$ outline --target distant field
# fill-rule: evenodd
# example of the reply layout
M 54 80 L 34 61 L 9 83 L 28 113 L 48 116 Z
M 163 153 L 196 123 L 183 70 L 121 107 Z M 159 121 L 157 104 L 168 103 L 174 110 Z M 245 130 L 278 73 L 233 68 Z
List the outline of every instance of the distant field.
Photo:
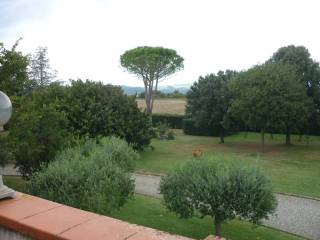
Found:
M 185 114 L 185 110 L 186 100 L 184 99 L 155 99 L 153 109 L 153 113 L 168 114 L 184 115 Z M 146 108 L 145 100 L 143 99 L 137 99 L 138 107 L 143 110 L 144 109 Z

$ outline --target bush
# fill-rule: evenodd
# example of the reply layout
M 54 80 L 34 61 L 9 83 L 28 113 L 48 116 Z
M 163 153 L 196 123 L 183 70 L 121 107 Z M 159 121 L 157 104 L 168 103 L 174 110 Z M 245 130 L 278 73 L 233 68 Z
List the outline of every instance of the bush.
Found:
M 161 138 L 161 136 L 166 135 L 167 135 L 168 131 L 169 131 L 169 127 L 167 123 L 165 122 L 159 122 L 156 126 L 154 130 L 156 134 L 157 139 L 158 138 Z
M 130 176 L 125 169 L 131 169 L 134 161 L 138 156 L 133 150 L 125 141 L 115 138 L 102 138 L 95 144 L 96 140 L 90 139 L 78 146 L 64 150 L 56 156 L 56 161 L 50 163 L 47 168 L 44 168 L 33 176 L 29 182 L 28 187 L 30 193 L 34 195 L 88 211 L 95 212 L 101 214 L 109 214 L 113 209 L 118 209 L 125 203 L 127 199 L 133 195 L 134 183 Z
M 13 156 L 10 148 L 9 145 L 7 136 L 0 132 L 0 166 L 2 167 L 10 161 L 14 160 L 13 159 Z
M 171 130 L 169 130 L 168 133 L 168 140 L 174 140 L 175 138 L 174 132 Z
M 25 177 L 29 177 L 34 172 L 38 170 L 41 164 L 46 164 L 54 159 L 56 152 L 60 150 L 68 144 L 70 143 L 71 137 L 67 130 L 68 122 L 64 113 L 57 110 L 57 102 L 46 99 L 47 95 L 45 91 L 35 91 L 31 96 L 23 98 L 21 101 L 21 106 L 15 110 L 13 117 L 10 123 L 10 131 L 8 137 L 14 158 L 21 174 Z
M 127 142 L 116 137 L 101 138 L 80 140 L 80 143 L 76 146 L 66 149 L 58 154 L 55 160 L 60 161 L 68 160 L 70 161 L 80 159 L 83 157 L 94 157 L 95 161 L 110 161 L 116 165 L 124 170 L 128 171 L 132 171 L 134 168 L 136 160 L 138 160 L 139 156 Z
M 217 129 L 213 129 L 209 127 L 200 127 L 196 126 L 195 121 L 194 121 L 191 119 L 183 119 L 183 130 L 186 135 L 206 136 L 219 136 L 219 130 Z
M 154 129 L 154 133 L 155 133 L 154 137 L 155 137 L 162 140 L 174 140 L 175 138 L 174 133 L 173 131 L 169 129 L 169 125 L 165 122 L 159 122 L 155 128 Z
M 109 136 L 114 135 L 126 139 L 127 142 L 132 144 L 137 149 L 142 149 L 149 144 L 152 137 L 152 126 L 150 118 L 147 114 L 140 111 L 134 97 L 129 97 L 124 94 L 120 87 L 109 85 L 105 85 L 100 82 L 85 81 L 78 80 L 72 82 L 70 87 L 67 87 L 63 102 L 61 109 L 65 112 L 69 122 L 69 129 L 76 135 L 93 137 L 102 136 Z
M 234 162 L 228 163 L 220 160 L 216 161 L 212 161 L 202 159 L 189 162 L 179 167 L 163 178 L 160 185 L 160 191 L 163 195 L 165 204 L 167 208 L 182 217 L 187 218 L 197 215 L 203 216 L 211 216 L 214 220 L 217 236 L 221 236 L 221 224 L 226 221 L 231 220 L 237 217 L 245 219 L 255 223 L 259 223 L 261 219 L 268 218 L 268 214 L 273 213 L 277 207 L 276 199 L 271 189 L 271 185 L 268 179 L 257 169 L 244 167 L 244 166 Z
M 170 126 L 170 128 L 178 129 L 182 129 L 183 127 L 182 121 L 184 117 L 184 116 L 177 115 L 163 114 L 153 114 L 152 117 L 152 122 L 154 126 L 155 126 L 160 123 L 165 122 Z

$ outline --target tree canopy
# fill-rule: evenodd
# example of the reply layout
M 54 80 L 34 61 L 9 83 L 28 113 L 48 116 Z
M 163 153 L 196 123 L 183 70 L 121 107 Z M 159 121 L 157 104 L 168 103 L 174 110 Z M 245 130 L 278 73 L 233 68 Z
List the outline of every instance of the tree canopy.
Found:
M 220 71 L 216 74 L 211 74 L 204 77 L 200 77 L 199 80 L 192 85 L 190 90 L 187 95 L 187 99 L 186 114 L 190 116 L 195 122 L 199 126 L 204 126 L 207 128 L 217 129 L 217 131 L 220 136 L 220 142 L 223 143 L 224 141 L 224 136 L 226 131 L 224 122 L 226 121 L 227 114 L 231 101 L 231 93 L 228 85 L 231 78 L 235 76 L 236 72 L 228 70 L 226 72 Z
M 262 137 L 262 143 L 264 143 L 264 133 L 265 131 L 286 133 L 286 143 L 290 145 L 290 134 L 303 128 L 306 124 L 310 108 L 310 100 L 307 96 L 303 85 L 300 80 L 295 68 L 291 65 L 283 63 L 266 63 L 268 64 L 259 65 L 241 73 L 230 83 L 230 87 L 234 96 L 230 109 L 230 113 L 245 124 L 249 129 L 261 131 Z
M 154 97 L 157 91 L 159 81 L 170 75 L 171 75 L 180 70 L 183 69 L 183 63 L 184 59 L 175 52 L 177 51 L 161 47 L 152 47 L 144 46 L 129 50 L 120 56 L 120 60 L 121 66 L 131 73 L 142 79 L 144 84 L 145 90 L 145 97 L 147 109 L 147 113 L 151 114 L 152 112 Z
M 51 69 L 48 56 L 48 52 L 47 47 L 38 47 L 35 53 L 31 55 L 30 60 L 30 65 L 29 76 L 32 82 L 33 88 L 37 88 L 42 87 L 49 85 L 51 81 L 55 78 L 56 74 L 56 72 L 55 71 Z
M 277 62 L 290 64 L 294 66 L 300 79 L 306 88 L 307 95 L 312 98 L 313 102 L 308 103 L 312 105 L 310 109 L 311 113 L 308 120 L 309 122 L 307 131 L 320 134 L 320 70 L 319 63 L 312 59 L 309 52 L 307 48 L 300 46 L 289 45 L 278 49 L 269 60 L 269 62 Z
M 65 147 L 69 142 L 71 135 L 67 130 L 68 122 L 65 113 L 57 109 L 58 101 L 53 97 L 49 99 L 48 94 L 49 90 L 43 90 L 41 91 L 33 91 L 30 95 L 23 97 L 20 101 L 20 106 L 14 111 L 13 116 L 10 122 L 10 129 L 8 137 L 17 167 L 18 167 L 21 174 L 25 177 L 31 176 L 35 171 L 39 170 L 41 165 L 45 165 L 52 160 L 57 152 Z
M 221 160 L 212 161 L 210 160 L 203 159 L 199 160 L 194 160 L 178 167 L 162 179 L 160 186 L 160 191 L 163 195 L 165 205 L 169 211 L 173 211 L 181 217 L 188 218 L 195 215 L 200 217 L 209 216 L 214 219 L 215 229 L 216 236 L 221 236 L 221 224 L 226 221 L 239 217 L 250 221 L 254 223 L 259 223 L 261 219 L 268 218 L 268 214 L 273 213 L 277 205 L 275 197 L 272 192 L 270 181 L 258 169 L 246 167 L 235 162 L 228 162 Z

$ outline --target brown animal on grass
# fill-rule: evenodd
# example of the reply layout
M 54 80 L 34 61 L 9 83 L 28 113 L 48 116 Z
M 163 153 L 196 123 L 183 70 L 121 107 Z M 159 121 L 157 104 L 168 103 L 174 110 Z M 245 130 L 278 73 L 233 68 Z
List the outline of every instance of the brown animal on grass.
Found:
M 203 155 L 203 151 L 200 149 L 193 149 L 192 152 L 192 154 L 194 158 L 198 158 L 202 156 Z

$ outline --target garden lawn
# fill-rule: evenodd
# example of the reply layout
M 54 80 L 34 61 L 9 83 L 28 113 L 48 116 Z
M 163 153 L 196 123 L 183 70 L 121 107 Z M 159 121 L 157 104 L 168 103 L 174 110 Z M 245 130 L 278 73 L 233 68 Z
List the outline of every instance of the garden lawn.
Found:
M 141 158 L 137 164 L 137 171 L 157 173 L 167 173 L 178 164 L 193 158 L 192 153 L 192 149 L 201 149 L 204 153 L 204 155 L 222 158 L 226 160 L 235 159 L 250 165 L 257 165 L 270 177 L 275 191 L 320 198 L 320 137 L 310 137 L 308 144 L 304 137 L 300 143 L 297 136 L 292 136 L 293 146 L 284 146 L 284 135 L 274 135 L 272 140 L 270 135 L 266 135 L 266 140 L 265 147 L 262 147 L 260 141 L 260 134 L 254 133 L 241 133 L 225 138 L 226 144 L 220 144 L 218 137 L 205 137 L 184 135 L 180 130 L 176 130 L 176 140 L 171 141 L 154 139 L 151 143 L 155 150 L 147 149 L 141 153 Z
M 131 200 L 119 211 L 114 212 L 111 216 L 125 221 L 158 229 L 171 233 L 185 236 L 197 239 L 203 239 L 207 236 L 213 233 L 214 228 L 212 219 L 208 218 L 200 219 L 201 218 L 181 219 L 174 214 L 167 211 L 159 199 L 156 199 L 139 195 L 136 195 L 134 200 Z M 304 239 L 283 232 L 262 226 L 258 227 L 252 227 L 253 225 L 243 221 L 235 220 L 222 226 L 222 234 L 223 236 L 233 240 L 293 240 Z

